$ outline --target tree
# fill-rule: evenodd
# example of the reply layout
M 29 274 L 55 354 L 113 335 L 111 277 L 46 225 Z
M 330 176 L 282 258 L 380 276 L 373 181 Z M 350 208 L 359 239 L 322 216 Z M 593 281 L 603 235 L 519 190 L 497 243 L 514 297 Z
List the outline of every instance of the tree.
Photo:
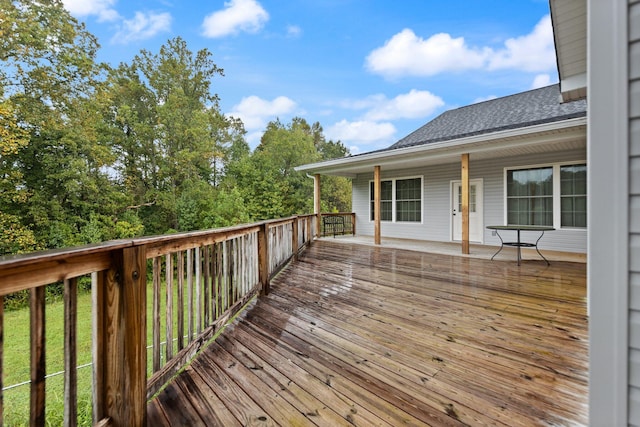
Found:
M 3 175 L 15 178 L 12 191 L 21 193 L 24 197 L 4 199 L 3 211 L 14 214 L 13 223 L 30 230 L 43 247 L 51 247 L 83 243 L 80 231 L 96 208 L 107 214 L 117 201 L 105 169 L 113 160 L 110 150 L 101 137 L 101 121 L 94 102 L 105 67 L 95 61 L 98 45 L 96 39 L 66 11 L 60 1 L 50 0 L 36 2 L 0 0 L 2 15 L 0 22 L 0 62 L 0 94 L 5 105 L 10 105 L 16 126 L 20 128 L 23 144 L 2 158 Z
M 230 175 L 235 179 L 245 202 L 250 216 L 253 220 L 274 218 L 311 212 L 313 208 L 313 181 L 303 173 L 294 170 L 295 166 L 322 160 L 323 155 L 346 154 L 346 149 L 341 143 L 326 142 L 319 122 L 311 126 L 303 118 L 294 118 L 290 124 L 286 125 L 277 120 L 269 123 L 259 145 L 251 155 L 233 165 Z M 350 209 L 350 182 L 343 180 L 330 178 L 325 191 L 335 191 L 327 197 L 324 208 L 328 210 Z
M 217 96 L 211 92 L 211 82 L 215 76 L 223 76 L 223 71 L 213 61 L 207 48 L 192 54 L 184 40 L 179 37 L 168 41 L 156 54 L 143 50 L 135 57 L 130 65 L 122 64 L 109 75 L 111 105 L 104 112 L 111 124 L 114 147 L 122 159 L 116 166 L 118 177 L 129 193 L 133 195 L 133 204 L 140 206 L 139 212 L 148 232 L 163 233 L 169 230 L 189 230 L 201 226 L 208 209 L 216 209 L 211 203 L 219 194 L 218 187 L 224 174 L 227 155 L 234 141 L 243 137 L 244 131 L 241 122 L 225 117 L 220 110 Z

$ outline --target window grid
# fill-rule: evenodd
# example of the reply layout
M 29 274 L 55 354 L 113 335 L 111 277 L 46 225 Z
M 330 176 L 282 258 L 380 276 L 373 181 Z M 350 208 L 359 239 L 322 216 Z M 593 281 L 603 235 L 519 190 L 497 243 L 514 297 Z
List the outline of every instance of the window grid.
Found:
M 587 200 L 587 194 L 586 165 L 570 165 L 560 167 L 561 193 L 561 227 L 573 227 L 584 228 L 587 224 L 587 210 L 586 206 Z
M 505 212 L 507 223 L 517 225 L 533 225 L 554 226 L 558 228 L 586 228 L 586 208 L 587 200 L 586 177 L 587 171 L 586 164 L 554 164 L 518 169 L 505 169 L 505 197 L 506 201 Z
M 381 181 L 381 220 L 392 222 L 421 222 L 422 218 L 421 214 L 422 210 L 422 178 L 408 178 L 406 179 L 399 179 L 385 180 Z M 374 182 L 370 182 L 370 220 L 373 221 L 375 217 L 374 188 Z

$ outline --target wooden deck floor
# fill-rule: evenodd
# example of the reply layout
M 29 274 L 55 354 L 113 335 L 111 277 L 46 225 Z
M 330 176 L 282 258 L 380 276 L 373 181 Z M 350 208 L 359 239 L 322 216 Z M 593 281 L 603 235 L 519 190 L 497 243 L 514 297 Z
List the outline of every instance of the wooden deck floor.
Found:
M 555 262 L 548 268 L 544 262 L 528 261 L 518 268 L 513 261 L 493 261 L 322 241 L 316 243 L 272 281 L 272 294 L 259 300 L 148 405 L 150 426 L 175 425 L 237 426 L 244 425 L 322 426 L 425 425 L 443 426 L 482 425 L 525 426 L 540 425 L 564 426 L 587 425 L 587 363 L 586 272 L 585 264 Z

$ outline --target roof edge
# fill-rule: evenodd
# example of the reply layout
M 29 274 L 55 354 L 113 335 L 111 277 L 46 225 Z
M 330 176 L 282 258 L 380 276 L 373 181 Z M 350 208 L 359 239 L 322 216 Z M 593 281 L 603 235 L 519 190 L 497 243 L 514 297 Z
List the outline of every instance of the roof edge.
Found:
M 378 160 L 382 160 L 386 158 L 390 158 L 406 156 L 444 149 L 449 149 L 468 145 L 472 146 L 476 144 L 533 134 L 566 129 L 582 126 L 587 124 L 587 116 L 583 116 L 560 121 L 549 122 L 513 129 L 503 130 L 494 132 L 420 145 L 375 151 L 347 157 L 298 166 L 294 168 L 296 171 L 307 172 L 316 172 L 320 173 L 324 170 L 329 171 L 333 169 L 352 164 L 364 164 Z

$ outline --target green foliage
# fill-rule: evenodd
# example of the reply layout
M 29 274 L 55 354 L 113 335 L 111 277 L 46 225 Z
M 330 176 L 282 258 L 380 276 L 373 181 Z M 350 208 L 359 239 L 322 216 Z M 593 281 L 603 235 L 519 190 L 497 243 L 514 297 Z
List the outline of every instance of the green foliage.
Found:
M 314 123 L 311 127 L 303 118 L 294 118 L 291 123 L 286 125 L 277 120 L 269 123 L 259 145 L 254 153 L 234 163 L 228 171 L 239 189 L 246 204 L 248 214 L 252 220 L 267 219 L 311 212 L 313 208 L 313 181 L 305 174 L 294 170 L 295 166 L 347 155 L 347 150 L 340 142 L 326 141 L 319 123 Z M 350 182 L 343 178 L 331 177 L 323 181 L 323 195 L 326 211 L 350 210 Z
M 96 61 L 98 41 L 64 9 L 61 1 L 0 0 L 0 199 L 0 255 L 92 243 L 121 238 L 216 227 L 312 212 L 313 181 L 293 168 L 298 165 L 346 155 L 348 150 L 339 142 L 326 141 L 319 123 L 309 124 L 303 118 L 295 118 L 287 125 L 277 120 L 269 123 L 259 146 L 252 153 L 246 141 L 242 121 L 223 115 L 213 88 L 215 78 L 224 75 L 206 48 L 194 53 L 180 37 L 169 40 L 156 52 L 142 51 L 129 62 L 112 69 Z M 342 178 L 327 178 L 322 185 L 323 208 L 332 211 L 350 209 L 350 184 Z

